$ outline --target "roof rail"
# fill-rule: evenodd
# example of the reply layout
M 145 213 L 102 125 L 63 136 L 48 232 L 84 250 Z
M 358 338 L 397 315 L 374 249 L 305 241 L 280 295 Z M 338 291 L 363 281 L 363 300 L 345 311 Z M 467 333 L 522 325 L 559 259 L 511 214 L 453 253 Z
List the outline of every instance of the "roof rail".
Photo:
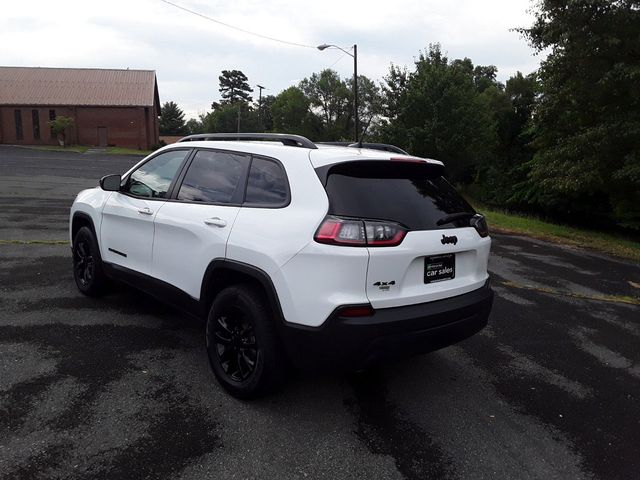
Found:
M 273 133 L 208 133 L 206 134 L 196 134 L 187 136 L 179 140 L 179 142 L 200 141 L 278 141 L 287 146 L 292 146 L 313 149 L 317 149 L 317 145 L 305 137 L 297 135 Z

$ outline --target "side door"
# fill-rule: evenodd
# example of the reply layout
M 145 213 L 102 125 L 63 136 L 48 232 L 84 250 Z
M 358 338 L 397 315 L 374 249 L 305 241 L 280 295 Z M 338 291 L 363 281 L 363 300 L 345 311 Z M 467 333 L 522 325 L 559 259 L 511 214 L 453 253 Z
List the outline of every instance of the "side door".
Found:
M 194 298 L 199 298 L 201 282 L 209 262 L 217 258 L 225 258 L 228 238 L 243 201 L 245 185 L 250 161 L 250 155 L 241 153 L 208 149 L 198 149 L 178 181 L 173 198 L 164 205 L 155 218 L 155 234 L 153 248 L 153 262 L 152 275 L 184 291 Z
M 105 204 L 102 214 L 102 221 L 100 229 L 100 241 L 102 257 L 104 261 L 145 274 L 150 275 L 154 229 L 153 221 L 159 209 L 165 202 L 191 149 L 176 149 L 161 153 L 151 158 L 124 178 L 120 191 L 112 194 Z

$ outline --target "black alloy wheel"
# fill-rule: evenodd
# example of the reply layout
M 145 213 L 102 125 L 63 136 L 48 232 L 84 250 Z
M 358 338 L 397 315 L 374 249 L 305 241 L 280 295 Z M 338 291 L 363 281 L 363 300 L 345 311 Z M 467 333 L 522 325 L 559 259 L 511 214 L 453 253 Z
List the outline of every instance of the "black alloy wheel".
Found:
M 234 381 L 239 382 L 247 380 L 255 370 L 258 358 L 261 354 L 251 322 L 247 318 L 245 312 L 236 306 L 231 307 L 216 318 L 213 328 L 213 340 L 220 364 L 225 373 Z
M 88 288 L 93 281 L 95 273 L 95 260 L 91 250 L 91 245 L 87 239 L 84 238 L 79 240 L 74 249 L 74 262 L 75 274 L 78 281 L 83 287 Z
M 259 287 L 249 284 L 238 284 L 223 289 L 215 297 L 208 316 L 206 330 L 206 343 L 209 360 L 213 371 L 218 381 L 229 393 L 238 398 L 245 399 L 254 398 L 274 390 L 281 385 L 286 376 L 288 366 L 280 345 L 272 312 L 263 292 Z
M 76 284 L 80 292 L 89 296 L 97 296 L 104 292 L 107 281 L 102 269 L 102 260 L 100 256 L 99 246 L 92 230 L 88 227 L 84 226 L 79 229 L 74 238 L 72 251 L 73 261 L 73 273 Z

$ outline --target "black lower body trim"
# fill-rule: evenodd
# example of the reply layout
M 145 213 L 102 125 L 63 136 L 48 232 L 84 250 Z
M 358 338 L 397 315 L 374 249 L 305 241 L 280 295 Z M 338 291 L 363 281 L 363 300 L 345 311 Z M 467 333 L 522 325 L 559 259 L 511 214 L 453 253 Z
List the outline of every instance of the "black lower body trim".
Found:
M 202 319 L 205 313 L 202 309 L 202 305 L 198 301 L 183 291 L 163 281 L 119 265 L 106 262 L 103 262 L 103 269 L 106 275 L 110 278 L 122 282 L 146 293 L 162 302 L 170 305 L 196 318 Z
M 398 358 L 429 352 L 454 344 L 471 336 L 486 326 L 492 305 L 493 294 L 488 281 L 483 287 L 466 294 L 427 303 L 376 310 L 372 317 L 342 318 L 335 312 L 321 328 L 314 329 L 296 326 L 288 322 L 282 329 L 281 336 L 287 352 L 295 367 L 306 369 L 329 368 L 356 370 Z

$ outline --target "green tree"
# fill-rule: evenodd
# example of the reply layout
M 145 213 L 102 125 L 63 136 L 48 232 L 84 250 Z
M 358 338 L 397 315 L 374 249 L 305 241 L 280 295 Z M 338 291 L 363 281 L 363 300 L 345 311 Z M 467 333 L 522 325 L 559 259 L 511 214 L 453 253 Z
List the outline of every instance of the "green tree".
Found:
M 223 70 L 221 75 L 219 77 L 219 91 L 223 100 L 219 104 L 226 105 L 241 102 L 248 103 L 252 101 L 252 98 L 250 94 L 254 90 L 249 86 L 247 77 L 242 71 L 236 70 Z M 214 102 L 211 108 L 215 110 L 218 104 Z
M 259 105 L 256 104 L 256 109 L 259 117 L 261 129 L 263 131 L 270 131 L 274 128 L 272 112 L 272 106 L 276 99 L 275 95 L 267 95 L 262 98 L 262 103 Z
M 310 110 L 311 103 L 300 88 L 292 86 L 277 95 L 271 107 L 271 111 L 273 120 L 273 130 L 277 132 L 297 134 L 312 138 L 315 138 L 319 132 L 316 131 L 317 122 L 314 122 L 314 116 Z
M 213 111 L 206 114 L 201 117 L 201 121 L 203 130 L 208 133 L 227 133 L 238 132 L 238 120 L 240 127 L 240 132 L 255 132 L 260 130 L 260 124 L 257 111 L 241 101 L 234 104 L 221 105 Z
M 640 34 L 640 3 L 632 0 L 539 0 L 535 6 L 536 19 L 532 27 L 521 30 L 536 51 L 550 51 L 540 68 L 541 95 L 534 116 L 536 154 L 533 159 L 527 194 L 528 200 L 551 213 L 559 212 L 567 218 L 593 221 L 611 218 L 625 226 L 640 228 Z
M 159 131 L 161 135 L 183 135 L 187 133 L 187 130 L 184 117 L 184 112 L 180 109 L 176 103 L 172 101 L 168 101 L 163 104 L 161 110 L 161 115 L 159 125 Z
M 66 137 L 68 129 L 73 128 L 75 123 L 73 118 L 59 115 L 55 117 L 55 119 L 47 122 L 47 124 L 62 143 L 62 146 L 66 146 Z
M 192 118 L 186 122 L 185 127 L 187 131 L 186 133 L 190 135 L 193 134 L 206 133 L 204 130 L 203 125 L 201 120 Z
M 380 129 L 381 140 L 403 147 L 414 154 L 439 159 L 445 162 L 449 177 L 458 182 L 470 183 L 475 176 L 477 166 L 494 154 L 496 146 L 496 122 L 486 98 L 482 98 L 474 82 L 474 66 L 469 59 L 449 61 L 442 53 L 439 45 L 430 45 L 426 52 L 421 52 L 415 64 L 415 70 L 411 72 L 392 66 L 383 86 L 386 118 Z
M 373 135 L 379 124 L 383 111 L 383 101 L 380 89 L 372 80 L 365 76 L 358 76 L 358 101 L 358 114 L 361 128 L 360 137 L 367 135 L 370 131 Z
M 311 106 L 318 114 L 322 128 L 319 140 L 339 140 L 345 138 L 353 138 L 353 134 L 348 130 L 353 117 L 350 88 L 347 83 L 339 77 L 338 73 L 333 70 L 326 69 L 318 74 L 314 73 L 311 77 L 300 82 L 299 88 L 309 100 Z
M 494 155 L 479 164 L 476 180 L 476 193 L 484 202 L 502 207 L 512 208 L 520 210 L 532 210 L 526 199 L 526 184 L 533 152 L 532 144 L 533 132 L 531 121 L 538 87 L 535 74 L 525 76 L 518 72 L 507 81 L 504 90 L 499 83 L 486 87 L 482 84 L 479 88 L 485 88 L 481 94 L 492 111 L 496 124 L 497 143 Z

